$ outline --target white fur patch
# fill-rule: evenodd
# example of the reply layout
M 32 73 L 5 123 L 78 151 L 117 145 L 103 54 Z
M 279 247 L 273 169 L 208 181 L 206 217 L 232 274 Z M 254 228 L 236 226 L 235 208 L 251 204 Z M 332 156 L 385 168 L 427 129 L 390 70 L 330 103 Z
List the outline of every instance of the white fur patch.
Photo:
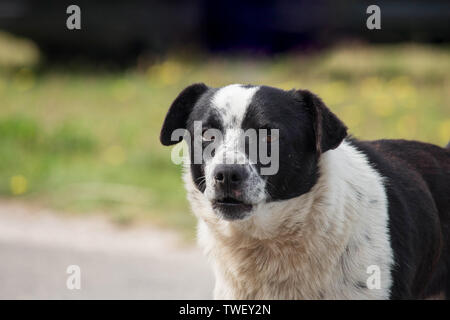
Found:
M 364 155 L 345 141 L 338 148 L 324 153 L 319 162 L 320 178 L 311 191 L 299 197 L 283 201 L 259 204 L 251 217 L 245 220 L 229 221 L 222 220 L 214 213 L 208 200 L 194 185 L 190 171 L 186 171 L 184 176 L 189 199 L 195 214 L 198 218 L 198 240 L 212 263 L 216 277 L 215 298 L 224 299 L 389 299 L 391 284 L 391 270 L 393 259 L 388 230 L 387 200 L 382 177 L 370 165 Z M 367 289 L 366 285 L 368 277 L 367 268 L 373 265 L 379 266 L 381 289 Z
M 248 159 L 245 151 L 239 148 L 242 135 L 241 125 L 247 109 L 255 93 L 258 91 L 259 87 L 244 87 L 238 84 L 233 84 L 220 89 L 215 94 L 212 99 L 212 107 L 217 109 L 221 117 L 224 128 L 224 136 L 222 144 L 217 147 L 214 157 L 205 163 L 205 195 L 210 200 L 215 199 L 214 178 L 214 170 L 219 164 L 247 163 Z M 252 165 L 248 164 L 245 167 L 248 173 L 248 177 L 243 188 L 245 191 L 243 195 L 243 200 L 250 204 L 262 202 L 266 198 L 265 187 L 265 181 L 261 178 Z
M 219 89 L 212 98 L 212 106 L 217 108 L 223 120 L 223 124 L 227 127 L 232 127 L 239 128 L 243 120 L 246 111 L 254 95 L 259 89 L 259 87 L 244 87 L 239 84 L 233 84 Z

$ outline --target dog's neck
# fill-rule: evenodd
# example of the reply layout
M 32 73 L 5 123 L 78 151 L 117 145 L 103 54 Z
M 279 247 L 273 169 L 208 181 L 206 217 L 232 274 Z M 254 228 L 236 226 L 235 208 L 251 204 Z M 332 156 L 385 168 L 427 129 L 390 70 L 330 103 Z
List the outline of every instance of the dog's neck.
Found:
M 370 233 L 362 216 L 361 205 L 365 202 L 377 203 L 376 208 L 372 208 L 374 215 L 385 209 L 386 201 L 383 191 L 379 189 L 381 185 L 381 178 L 367 166 L 366 159 L 345 141 L 339 148 L 329 151 L 322 155 L 319 162 L 320 176 L 314 187 L 307 193 L 292 199 L 258 205 L 253 215 L 247 220 L 230 222 L 222 220 L 214 214 L 203 194 L 187 181 L 188 193 L 194 212 L 199 219 L 199 241 L 214 264 L 217 281 L 215 296 L 221 298 L 255 299 L 266 298 L 305 298 L 310 299 L 331 298 L 339 294 L 327 291 L 333 281 L 345 281 L 336 277 L 342 278 L 342 260 L 352 247 L 360 247 L 367 244 L 362 243 L 363 233 Z M 375 222 L 376 228 L 382 227 L 385 220 Z

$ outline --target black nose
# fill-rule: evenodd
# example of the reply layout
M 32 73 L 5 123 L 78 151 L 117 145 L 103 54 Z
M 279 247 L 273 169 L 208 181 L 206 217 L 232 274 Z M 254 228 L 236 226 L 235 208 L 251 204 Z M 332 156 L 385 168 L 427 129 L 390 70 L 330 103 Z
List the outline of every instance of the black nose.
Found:
M 226 190 L 235 189 L 240 186 L 242 182 L 247 176 L 247 171 L 243 165 L 218 165 L 214 171 L 214 178 L 218 186 Z

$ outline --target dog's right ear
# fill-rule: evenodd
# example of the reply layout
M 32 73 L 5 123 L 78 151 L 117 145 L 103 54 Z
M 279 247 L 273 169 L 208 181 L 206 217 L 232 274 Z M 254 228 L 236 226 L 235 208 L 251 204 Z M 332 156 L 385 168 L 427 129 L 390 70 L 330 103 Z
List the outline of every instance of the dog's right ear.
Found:
M 163 145 L 168 146 L 175 144 L 181 141 L 181 139 L 172 142 L 171 138 L 172 132 L 176 129 L 181 128 L 186 129 L 186 122 L 191 112 L 193 107 L 200 97 L 208 88 L 205 84 L 201 83 L 196 83 L 198 84 L 193 84 L 184 89 L 177 97 L 169 109 L 164 121 L 161 131 L 160 136 L 160 140 Z

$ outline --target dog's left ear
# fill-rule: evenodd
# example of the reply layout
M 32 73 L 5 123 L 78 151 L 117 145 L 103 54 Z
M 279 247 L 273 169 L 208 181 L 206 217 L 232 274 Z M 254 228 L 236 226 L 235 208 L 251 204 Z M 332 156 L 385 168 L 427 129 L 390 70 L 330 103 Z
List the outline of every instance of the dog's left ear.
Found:
M 163 145 L 168 146 L 175 144 L 181 141 L 181 139 L 178 141 L 171 141 L 172 132 L 176 129 L 180 128 L 185 129 L 186 127 L 186 122 L 195 104 L 202 95 L 208 88 L 205 84 L 201 83 L 196 83 L 198 84 L 193 84 L 184 89 L 177 97 L 174 101 L 169 109 L 164 121 L 161 131 L 160 136 L 160 140 Z
M 333 113 L 329 110 L 319 97 L 307 90 L 296 90 L 297 95 L 311 114 L 313 121 L 313 125 L 315 137 L 315 146 L 317 154 L 320 154 L 329 150 L 337 148 L 347 135 L 347 128 L 343 122 Z

